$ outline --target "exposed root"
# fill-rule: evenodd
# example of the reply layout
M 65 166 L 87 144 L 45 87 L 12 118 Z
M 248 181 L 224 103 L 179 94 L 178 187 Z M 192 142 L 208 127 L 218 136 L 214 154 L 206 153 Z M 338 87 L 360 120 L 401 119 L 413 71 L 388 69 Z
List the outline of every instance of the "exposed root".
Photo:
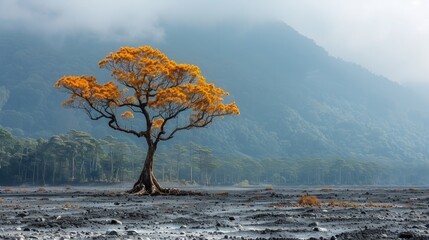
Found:
M 136 192 L 135 188 L 134 188 L 128 191 L 127 190 L 127 194 L 136 195 L 138 196 L 147 195 L 155 196 L 160 195 L 164 195 L 183 196 L 200 196 L 207 195 L 206 193 L 191 191 L 182 190 L 174 188 L 162 188 L 162 190 L 161 190 L 154 186 L 151 192 L 147 191 L 144 187 Z

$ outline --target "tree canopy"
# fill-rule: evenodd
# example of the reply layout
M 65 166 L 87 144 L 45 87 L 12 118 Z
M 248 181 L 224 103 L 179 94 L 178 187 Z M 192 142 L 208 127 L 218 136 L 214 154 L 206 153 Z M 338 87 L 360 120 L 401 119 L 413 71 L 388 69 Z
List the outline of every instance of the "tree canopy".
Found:
M 149 46 L 143 46 L 138 48 L 122 47 L 116 53 L 111 53 L 99 62 L 99 67 L 110 71 L 115 81 L 110 81 L 106 83 L 98 83 L 94 76 L 64 76 L 57 81 L 55 86 L 70 93 L 70 98 L 64 102 L 64 106 L 84 109 L 92 120 L 107 119 L 110 128 L 145 138 L 148 146 L 148 150 L 142 174 L 130 192 L 154 193 L 163 191 L 153 174 L 153 157 L 159 142 L 171 139 L 178 131 L 204 127 L 208 126 L 214 118 L 227 115 L 239 115 L 239 110 L 235 103 L 223 104 L 223 97 L 229 93 L 211 83 L 207 83 L 200 70 L 197 66 L 189 64 L 179 64 L 169 58 L 160 51 Z M 136 120 L 135 115 L 141 116 Z
M 111 53 L 99 63 L 100 68 L 108 69 L 116 82 L 110 81 L 104 84 L 98 83 L 94 76 L 65 76 L 58 80 L 55 86 L 66 90 L 71 94 L 70 99 L 64 102 L 64 106 L 68 106 L 84 109 L 94 121 L 103 118 L 109 119 L 109 126 L 116 130 L 134 134 L 139 137 L 151 137 L 156 142 L 172 138 L 177 131 L 199 127 L 204 127 L 211 123 L 215 117 L 233 114 L 239 114 L 239 110 L 235 103 L 223 104 L 223 97 L 229 93 L 211 83 L 207 83 L 200 70 L 197 66 L 188 64 L 178 64 L 159 51 L 148 46 L 144 46 L 139 48 L 123 47 L 115 53 Z M 167 123 L 185 113 L 189 116 L 183 123 L 168 129 Z M 132 127 L 129 121 L 133 120 L 137 112 L 144 116 L 145 124 Z M 121 90 L 118 84 L 124 87 Z

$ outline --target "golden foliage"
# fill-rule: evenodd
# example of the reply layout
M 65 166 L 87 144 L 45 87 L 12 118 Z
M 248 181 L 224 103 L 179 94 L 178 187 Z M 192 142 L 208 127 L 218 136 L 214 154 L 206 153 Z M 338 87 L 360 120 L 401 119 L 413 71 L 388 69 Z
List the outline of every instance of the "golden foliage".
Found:
M 163 123 L 164 123 L 164 119 L 163 118 L 159 118 L 152 121 L 152 128 L 160 128 Z
M 74 103 L 76 99 L 83 99 L 87 100 L 90 104 L 96 103 L 101 101 L 108 102 L 117 100 L 121 98 L 122 94 L 119 89 L 113 82 L 109 82 L 105 84 L 98 84 L 95 77 L 91 76 L 86 76 L 65 76 L 61 78 L 56 82 L 55 87 L 59 88 L 63 88 L 68 90 L 72 93 L 70 99 L 63 103 L 64 106 L 70 105 Z
M 333 188 L 321 188 L 320 191 L 332 191 L 336 189 Z
M 301 195 L 300 199 L 298 200 L 298 204 L 301 206 L 309 206 L 311 207 L 316 206 L 320 206 L 320 200 L 316 197 L 318 196 Z
M 94 76 L 64 76 L 56 82 L 55 87 L 65 90 L 70 93 L 70 98 L 62 105 L 86 109 L 89 114 L 94 113 L 108 118 L 116 112 L 113 108 L 127 107 L 135 112 L 145 112 L 148 107 L 151 113 L 161 117 L 154 120 L 148 125 L 155 129 L 161 127 L 163 123 L 184 110 L 189 114 L 189 124 L 186 129 L 196 126 L 204 126 L 210 122 L 213 117 L 228 115 L 237 115 L 241 113 L 235 103 L 225 104 L 223 97 L 229 93 L 211 83 L 207 83 L 200 70 L 197 66 L 189 64 L 179 64 L 169 58 L 160 51 L 149 46 L 134 47 L 122 47 L 117 52 L 111 53 L 98 63 L 100 67 L 111 71 L 111 75 L 116 82 L 111 81 L 104 84 L 99 84 Z M 121 114 L 121 118 L 130 119 L 135 117 L 129 110 Z M 146 114 L 146 122 L 149 118 Z M 123 89 L 118 88 L 122 85 Z
M 121 118 L 129 119 L 134 118 L 134 114 L 133 113 L 129 111 L 125 111 L 125 112 L 121 114 Z

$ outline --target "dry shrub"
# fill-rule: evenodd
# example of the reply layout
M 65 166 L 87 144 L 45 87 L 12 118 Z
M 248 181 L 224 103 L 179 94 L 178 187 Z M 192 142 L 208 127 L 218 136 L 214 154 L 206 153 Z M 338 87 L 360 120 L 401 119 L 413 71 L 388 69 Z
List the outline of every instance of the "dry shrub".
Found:
M 227 192 L 217 192 L 215 193 L 214 194 L 214 195 L 227 196 L 230 194 Z
M 300 199 L 298 200 L 298 204 L 301 206 L 320 206 L 320 200 L 316 197 L 318 196 L 301 195 Z
M 10 192 L 14 190 L 10 187 L 7 187 L 3 190 L 6 192 Z
M 392 208 L 393 206 L 392 204 L 378 203 L 371 203 L 362 204 L 350 202 L 341 202 L 333 200 L 328 203 L 328 206 L 335 207 L 351 207 L 355 208 L 366 207 L 385 208 Z
M 333 200 L 328 203 L 328 206 L 335 207 L 355 207 L 353 208 L 361 207 L 362 205 L 357 203 L 347 202 L 346 201 L 342 202 Z
M 332 188 L 322 188 L 319 190 L 324 191 L 332 191 L 336 189 Z
M 274 204 L 270 204 L 269 207 L 274 208 L 281 208 L 296 207 L 292 204 L 281 203 L 278 203 Z
M 273 190 L 273 187 L 271 186 L 267 186 L 266 185 L 265 190 L 269 191 Z
M 46 192 L 47 191 L 46 188 L 42 187 L 41 186 L 38 190 L 38 192 Z
M 73 203 L 67 202 L 64 204 L 64 208 L 70 209 L 71 208 L 75 208 L 75 209 L 79 208 L 79 207 L 78 203 Z
M 380 203 L 370 203 L 372 202 L 365 204 L 366 207 L 370 207 L 383 208 L 393 208 L 393 205 L 392 204 Z

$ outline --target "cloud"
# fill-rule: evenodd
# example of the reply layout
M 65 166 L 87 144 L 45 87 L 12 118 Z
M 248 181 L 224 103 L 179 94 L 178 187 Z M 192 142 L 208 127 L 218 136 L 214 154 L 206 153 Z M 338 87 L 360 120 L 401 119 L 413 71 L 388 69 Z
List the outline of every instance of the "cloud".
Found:
M 304 0 L 219 0 L 215 1 L 205 0 L 164 0 L 160 1 L 138 0 L 124 0 L 120 1 L 108 0 L 60 0 L 6 0 L 0 2 L 0 29 L 21 29 L 35 33 L 50 36 L 64 36 L 78 34 L 90 34 L 105 40 L 121 40 L 133 38 L 143 38 L 162 39 L 164 35 L 162 24 L 172 22 L 189 25 L 207 25 L 234 20 L 247 21 L 269 21 L 281 19 L 303 34 L 313 39 L 333 55 L 360 64 L 376 73 L 384 75 L 393 80 L 401 82 L 418 81 L 429 81 L 429 15 L 429 2 L 414 0 L 407 1 L 399 0 L 326 0 L 322 1 Z
M 332 55 L 360 64 L 376 73 L 384 75 L 392 80 L 400 82 L 421 81 L 429 82 L 429 42 L 429 1 L 380 0 L 376 1 L 367 0 L 353 1 L 344 1 L 338 0 L 313 2 L 315 1 L 302 0 L 298 6 L 290 4 L 291 8 L 297 8 L 290 14 L 282 16 L 283 20 L 305 35 L 313 39 L 320 45 L 327 49 Z

